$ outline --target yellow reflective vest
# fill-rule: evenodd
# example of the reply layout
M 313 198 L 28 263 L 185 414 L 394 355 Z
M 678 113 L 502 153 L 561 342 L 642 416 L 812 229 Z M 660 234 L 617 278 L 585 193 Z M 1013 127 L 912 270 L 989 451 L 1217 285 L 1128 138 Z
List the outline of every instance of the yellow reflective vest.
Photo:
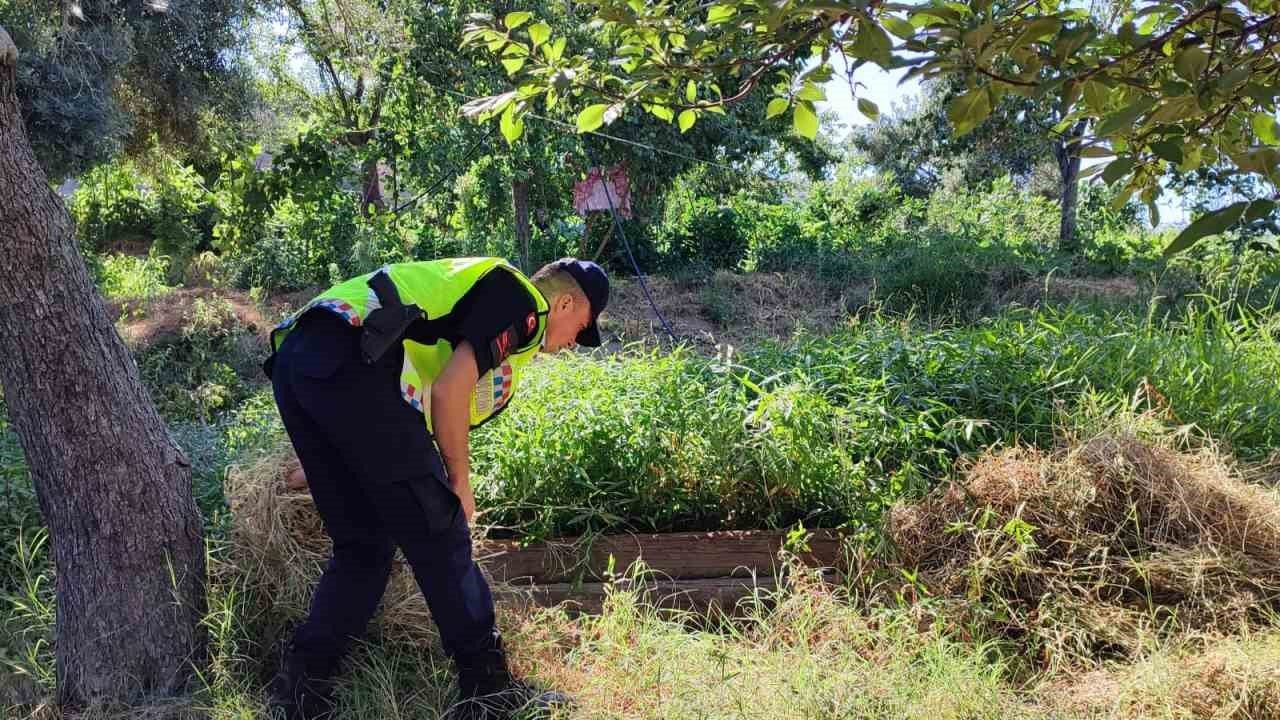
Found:
M 460 258 L 386 265 L 376 272 L 388 274 L 403 303 L 416 305 L 428 320 L 446 316 L 475 284 L 492 271 L 510 272 L 528 291 L 536 306 L 536 326 L 525 345 L 516 349 L 496 367 L 481 376 L 472 394 L 470 405 L 470 423 L 472 428 L 478 427 L 504 409 L 515 392 L 521 373 L 540 348 L 545 334 L 548 302 L 531 282 L 513 266 L 501 258 Z M 272 351 L 278 351 L 284 339 L 303 314 L 318 308 L 334 313 L 355 327 L 361 327 L 366 317 L 381 306 L 377 294 L 367 285 L 374 272 L 340 283 L 321 294 L 276 327 L 271 336 Z M 442 372 L 453 353 L 453 346 L 444 338 L 428 345 L 403 338 L 404 360 L 400 375 L 400 390 L 405 401 L 423 413 L 427 428 L 431 428 L 430 400 L 432 383 Z

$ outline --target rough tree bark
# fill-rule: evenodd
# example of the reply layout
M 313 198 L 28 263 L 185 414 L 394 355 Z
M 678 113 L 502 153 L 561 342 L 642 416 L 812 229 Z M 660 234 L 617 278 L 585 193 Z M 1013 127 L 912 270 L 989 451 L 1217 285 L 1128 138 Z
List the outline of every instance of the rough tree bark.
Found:
M 1070 128 L 1065 135 L 1055 140 L 1053 148 L 1059 169 L 1062 185 L 1059 248 L 1065 252 L 1076 253 L 1079 249 L 1079 241 L 1076 233 L 1079 178 L 1081 160 L 1079 140 L 1083 135 L 1087 125 L 1086 121 L 1079 121 Z
M 511 183 L 514 220 L 514 226 L 518 249 L 521 270 L 528 272 L 532 271 L 530 253 L 531 234 L 529 204 L 529 180 L 515 179 Z
M 205 559 L 201 517 L 193 499 L 189 464 L 142 386 L 135 363 L 116 331 L 79 255 L 69 215 L 37 163 L 24 130 L 15 93 L 16 47 L 0 28 L 0 380 L 11 421 L 21 441 L 51 540 L 56 573 L 56 653 L 59 702 L 70 705 L 133 703 L 183 693 L 206 655 L 206 637 L 199 622 L 205 612 Z

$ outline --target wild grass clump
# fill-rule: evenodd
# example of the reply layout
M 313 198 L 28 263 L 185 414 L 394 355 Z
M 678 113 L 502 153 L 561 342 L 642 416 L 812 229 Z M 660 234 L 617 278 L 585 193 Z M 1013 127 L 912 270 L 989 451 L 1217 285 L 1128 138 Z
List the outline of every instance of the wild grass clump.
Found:
M 93 256 L 91 266 L 98 289 L 105 298 L 110 301 L 151 299 L 172 290 L 167 283 L 168 259 L 163 257 L 138 257 L 121 253 Z
M 921 629 L 908 614 L 862 608 L 803 574 L 795 574 L 774 594 L 744 604 L 746 618 L 713 631 L 690 631 L 688 618 L 655 610 L 643 592 L 616 590 L 600 615 L 569 619 L 557 610 L 541 611 L 522 624 L 515 640 L 523 664 L 540 680 L 574 696 L 578 704 L 566 717 L 600 719 L 793 718 L 797 720 L 849 718 L 1019 718 L 1019 704 L 1004 667 L 985 644 L 958 644 L 932 629 Z
M 1280 631 L 1275 630 L 1207 640 L 1193 639 L 1174 642 L 1131 664 L 1115 664 L 1088 672 L 1045 679 L 1034 691 L 1038 714 L 1065 718 L 1125 720 L 1267 720 L 1280 716 Z
M 1148 441 L 1115 429 L 1049 452 L 1024 447 L 987 453 L 967 466 L 956 482 L 940 487 L 918 503 L 902 503 L 888 514 L 887 533 L 914 592 L 941 599 L 952 622 L 1017 643 L 1023 658 L 1039 668 L 1081 667 L 1106 659 L 1137 657 L 1171 635 L 1188 632 L 1227 633 L 1273 624 L 1280 606 L 1280 497 L 1244 481 L 1238 469 L 1208 446 L 1192 452 L 1178 452 L 1171 437 Z

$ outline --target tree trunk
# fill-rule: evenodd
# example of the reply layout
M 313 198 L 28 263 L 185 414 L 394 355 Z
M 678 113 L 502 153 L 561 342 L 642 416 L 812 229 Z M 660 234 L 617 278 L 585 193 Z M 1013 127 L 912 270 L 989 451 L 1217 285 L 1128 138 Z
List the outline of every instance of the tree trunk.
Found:
M 520 255 L 519 261 L 521 270 L 527 272 L 532 270 L 531 266 L 530 249 L 531 237 L 529 203 L 529 181 L 516 179 L 511 183 L 514 218 L 514 225 L 518 248 Z
M 127 703 L 183 693 L 205 660 L 206 638 L 199 622 L 205 613 L 205 559 L 201 517 L 193 500 L 190 467 L 142 385 L 134 361 L 115 330 L 78 251 L 70 217 L 36 161 L 22 124 L 15 92 L 15 48 L 0 29 L 0 264 L 0 379 L 11 420 L 21 442 L 51 539 L 56 573 L 56 658 L 59 701 L 74 706 L 92 702 Z
M 388 208 L 383 194 L 380 169 L 381 163 L 377 157 L 366 161 L 363 166 L 364 188 L 362 193 L 361 212 L 365 217 L 370 217 L 377 213 L 385 212 Z
M 1059 169 L 1062 186 L 1059 247 L 1062 251 L 1074 254 L 1079 251 L 1080 246 L 1076 231 L 1078 190 L 1081 159 L 1079 140 L 1083 135 L 1086 125 L 1085 120 L 1074 124 L 1065 136 L 1054 141 L 1054 151 Z

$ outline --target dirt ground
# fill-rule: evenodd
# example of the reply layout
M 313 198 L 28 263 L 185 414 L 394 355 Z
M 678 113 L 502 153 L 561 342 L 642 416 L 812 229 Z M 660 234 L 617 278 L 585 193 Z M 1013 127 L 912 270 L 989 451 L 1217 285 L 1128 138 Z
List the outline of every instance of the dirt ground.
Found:
M 666 277 L 648 277 L 646 281 L 653 300 L 679 339 L 702 351 L 713 352 L 718 345 L 740 346 L 763 340 L 785 340 L 800 330 L 821 331 L 839 325 L 853 312 L 865 305 L 871 294 L 871 286 L 867 284 L 839 287 L 827 285 L 800 274 L 764 273 L 744 275 L 721 271 L 706 279 L 673 279 Z M 614 349 L 633 342 L 665 337 L 664 330 L 645 297 L 639 281 L 633 277 L 614 280 L 609 306 L 602 318 L 602 329 Z
M 740 347 L 768 340 L 787 340 L 799 331 L 823 332 L 839 325 L 868 305 L 874 295 L 874 285 L 867 281 L 839 287 L 799 273 L 738 274 L 722 271 L 704 278 L 647 277 L 646 282 L 654 301 L 678 338 L 700 352 L 713 353 L 722 345 Z M 291 310 L 310 300 L 319 288 L 272 296 L 260 304 L 245 291 L 223 288 L 193 287 L 178 289 L 156 298 L 107 304 L 126 342 L 138 349 L 177 335 L 197 300 L 224 299 L 230 304 L 241 325 L 265 338 L 270 329 Z M 1077 300 L 1130 301 L 1144 297 L 1150 289 L 1131 278 L 1094 279 L 1043 277 L 1026 281 L 1001 294 L 998 305 L 1030 305 Z M 636 278 L 614 278 L 610 304 L 601 321 L 608 348 L 615 351 L 634 342 L 666 341 L 666 335 Z
M 176 289 L 155 298 L 107 302 L 108 312 L 116 322 L 118 331 L 129 346 L 138 350 L 178 336 L 197 301 L 225 300 L 232 309 L 240 326 L 265 340 L 270 331 L 291 309 L 299 306 L 312 296 L 310 291 L 273 296 L 264 303 L 258 303 L 245 291 L 233 289 L 202 287 Z

